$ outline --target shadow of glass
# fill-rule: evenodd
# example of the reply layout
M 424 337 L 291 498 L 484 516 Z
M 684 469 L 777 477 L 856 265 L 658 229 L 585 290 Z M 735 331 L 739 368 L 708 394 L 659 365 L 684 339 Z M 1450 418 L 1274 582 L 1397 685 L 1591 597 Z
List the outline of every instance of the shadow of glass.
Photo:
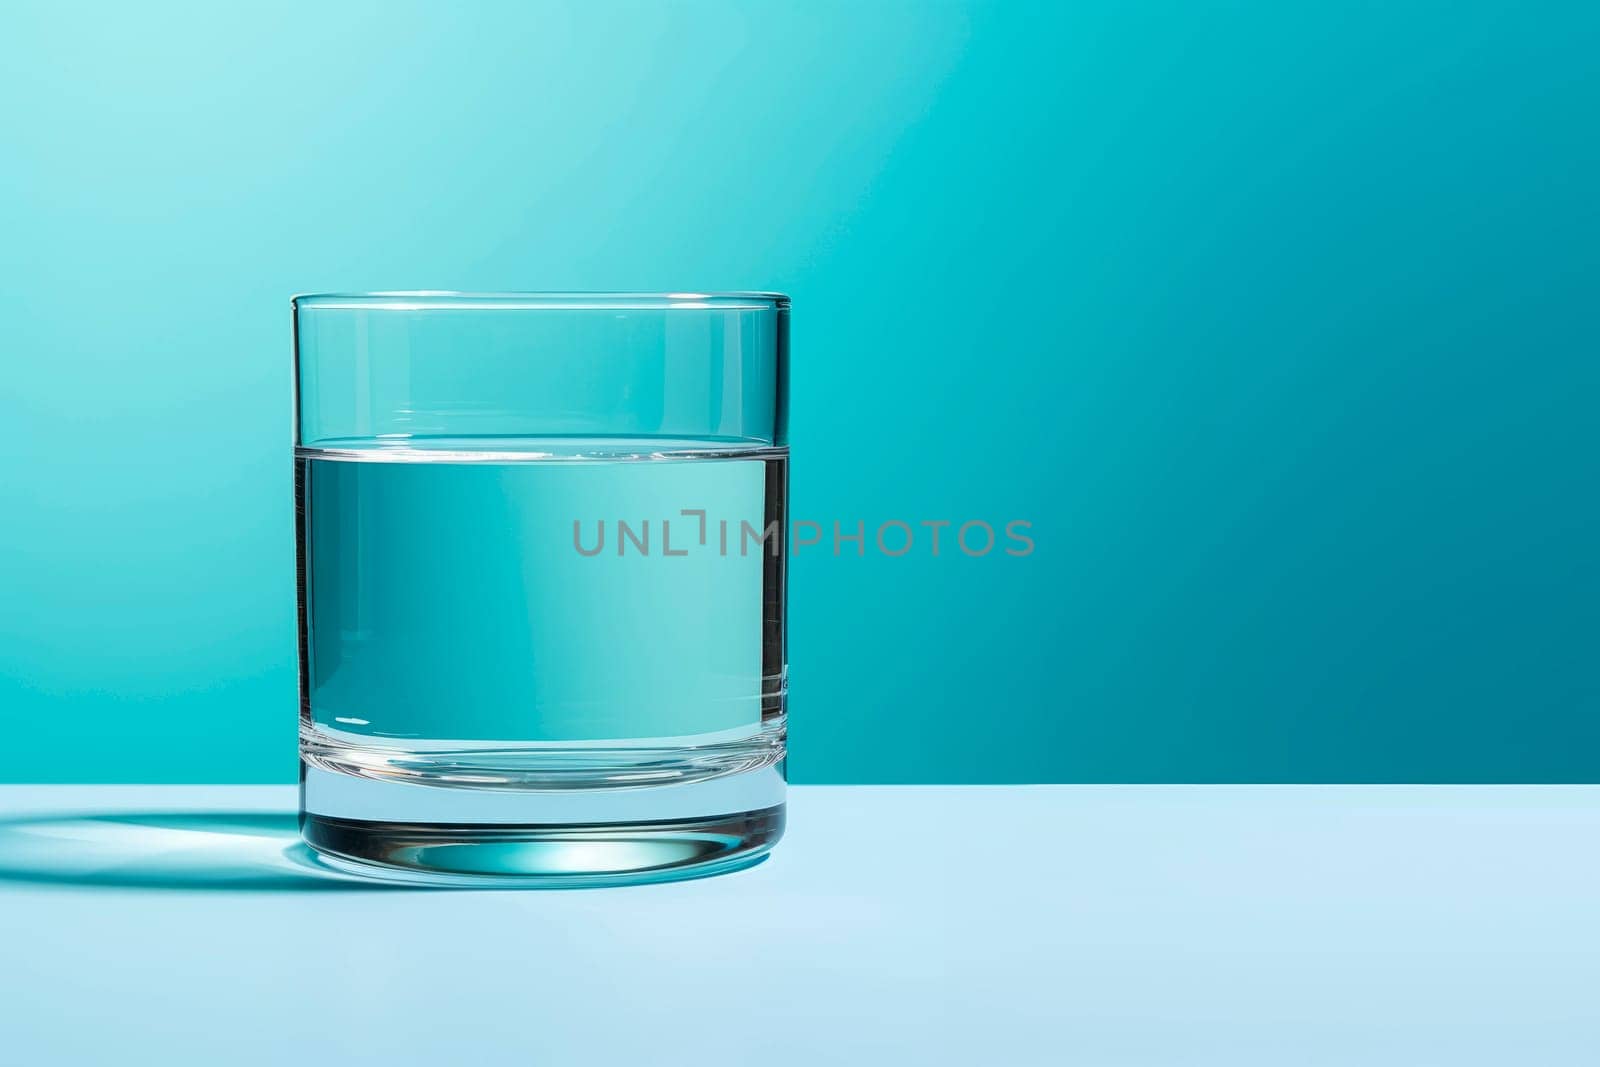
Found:
M 326 867 L 300 839 L 296 816 L 286 813 L 234 812 L 135 812 L 111 813 L 43 814 L 0 819 L 0 881 L 100 888 L 201 891 L 393 891 L 417 887 L 366 880 Z

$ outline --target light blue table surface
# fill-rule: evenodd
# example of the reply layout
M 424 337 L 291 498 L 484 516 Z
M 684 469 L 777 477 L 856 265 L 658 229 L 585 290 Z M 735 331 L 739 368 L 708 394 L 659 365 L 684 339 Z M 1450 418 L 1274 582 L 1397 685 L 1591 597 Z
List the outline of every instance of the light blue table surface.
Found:
M 768 863 L 730 876 L 661 886 L 583 891 L 417 891 L 330 880 L 292 858 L 294 790 L 282 787 L 14 787 L 0 788 L 0 1063 L 69 1063 L 962 1064 L 1596 1064 L 1600 1054 L 1600 787 L 890 787 L 793 789 L 789 835 Z

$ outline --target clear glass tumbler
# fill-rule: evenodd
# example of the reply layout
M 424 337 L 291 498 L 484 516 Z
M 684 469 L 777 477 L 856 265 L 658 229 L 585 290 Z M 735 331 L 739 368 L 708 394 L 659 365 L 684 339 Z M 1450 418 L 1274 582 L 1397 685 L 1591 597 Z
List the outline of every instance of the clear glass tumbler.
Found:
M 372 874 L 434 883 L 578 885 L 656 881 L 731 870 L 760 860 L 781 836 L 784 820 L 788 298 L 774 294 L 467 294 L 420 292 L 295 297 L 296 458 L 302 835 L 328 862 Z

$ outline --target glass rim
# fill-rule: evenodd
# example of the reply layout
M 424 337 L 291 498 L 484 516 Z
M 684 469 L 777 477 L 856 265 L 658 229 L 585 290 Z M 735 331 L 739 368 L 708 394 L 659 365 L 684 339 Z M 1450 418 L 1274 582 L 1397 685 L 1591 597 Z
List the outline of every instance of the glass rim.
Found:
M 688 291 L 635 292 L 575 291 L 479 292 L 436 290 L 308 293 L 292 295 L 290 302 L 293 310 L 412 311 L 465 309 L 482 310 L 573 311 L 661 310 L 776 311 L 789 309 L 791 299 L 784 293 L 755 291 Z

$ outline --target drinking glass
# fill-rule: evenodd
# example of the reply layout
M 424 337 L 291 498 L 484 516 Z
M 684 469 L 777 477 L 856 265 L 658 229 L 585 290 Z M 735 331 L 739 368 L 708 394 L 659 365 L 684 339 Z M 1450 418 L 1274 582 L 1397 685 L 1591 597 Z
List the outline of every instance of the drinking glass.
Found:
M 368 874 L 429 883 L 579 885 L 657 881 L 732 870 L 763 859 L 784 825 L 788 298 L 769 293 L 491 294 L 416 292 L 301 296 L 293 299 L 302 836 L 329 863 Z

